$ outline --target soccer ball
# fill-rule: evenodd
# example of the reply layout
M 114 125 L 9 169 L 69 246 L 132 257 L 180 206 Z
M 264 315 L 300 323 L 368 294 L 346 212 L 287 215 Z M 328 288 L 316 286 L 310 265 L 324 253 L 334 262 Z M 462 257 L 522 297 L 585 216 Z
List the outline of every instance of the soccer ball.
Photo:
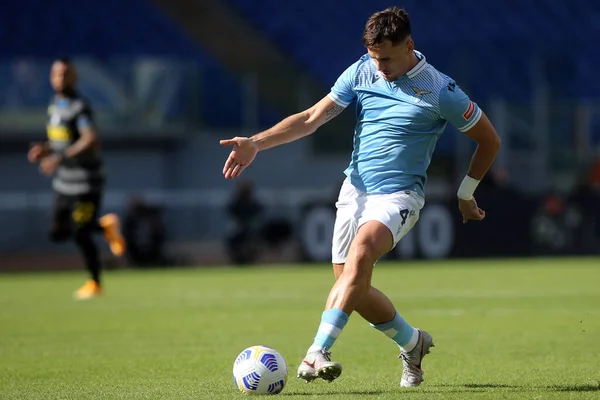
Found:
M 240 391 L 247 395 L 277 394 L 281 392 L 286 384 L 288 371 L 286 363 L 280 353 L 270 347 L 257 345 L 248 348 L 242 351 L 236 359 L 233 368 L 233 378 L 236 385 Z

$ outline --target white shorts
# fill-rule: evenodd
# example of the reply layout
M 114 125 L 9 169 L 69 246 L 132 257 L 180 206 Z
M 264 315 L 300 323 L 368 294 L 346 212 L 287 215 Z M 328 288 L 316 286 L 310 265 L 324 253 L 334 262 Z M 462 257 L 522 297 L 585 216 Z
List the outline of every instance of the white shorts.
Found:
M 349 249 L 359 227 L 369 221 L 378 221 L 384 224 L 391 231 L 393 238 L 393 247 L 399 242 L 401 238 L 409 232 L 418 220 L 420 211 L 424 204 L 424 198 L 413 191 L 402 191 L 389 194 L 368 194 L 355 188 L 346 177 L 342 185 L 336 206 L 337 211 L 333 234 L 332 247 L 332 263 L 337 264 L 345 263 Z

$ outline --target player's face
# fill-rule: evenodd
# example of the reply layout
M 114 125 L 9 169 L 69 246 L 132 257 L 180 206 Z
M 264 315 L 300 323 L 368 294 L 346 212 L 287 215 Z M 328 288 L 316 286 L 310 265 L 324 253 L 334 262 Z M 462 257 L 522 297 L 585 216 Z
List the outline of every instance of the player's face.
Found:
M 404 41 L 394 45 L 388 39 L 377 46 L 368 48 L 368 53 L 376 64 L 383 78 L 388 81 L 393 81 L 404 75 L 410 68 L 411 62 L 414 52 L 414 41 L 409 37 Z
M 59 93 L 65 91 L 65 90 L 74 88 L 76 80 L 76 76 L 74 68 L 62 62 L 58 61 L 52 65 L 50 76 L 50 81 L 53 88 L 55 92 Z

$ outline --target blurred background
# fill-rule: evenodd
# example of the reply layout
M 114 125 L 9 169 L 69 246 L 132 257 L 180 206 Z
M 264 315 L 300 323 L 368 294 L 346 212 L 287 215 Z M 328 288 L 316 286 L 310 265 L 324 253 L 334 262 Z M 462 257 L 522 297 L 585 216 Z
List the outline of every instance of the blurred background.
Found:
M 428 202 L 414 231 L 389 255 L 390 259 L 598 254 L 600 247 L 600 92 L 599 62 L 600 2 L 592 0 L 496 1 L 456 0 L 450 5 L 438 0 L 372 1 L 328 0 L 103 0 L 24 0 L 3 4 L 0 22 L 0 270 L 81 268 L 78 256 L 72 244 L 56 245 L 47 240 L 52 196 L 51 183 L 25 160 L 29 142 L 44 140 L 47 103 L 52 95 L 48 79 L 52 59 L 66 55 L 72 58 L 79 71 L 81 93 L 89 99 L 96 113 L 108 178 L 103 210 L 120 214 L 131 250 L 126 260 L 118 262 L 105 255 L 107 266 L 207 265 L 329 260 L 335 201 L 351 151 L 354 115 L 350 109 L 307 139 L 263 153 L 239 181 L 224 181 L 220 170 L 229 150 L 220 148 L 218 140 L 237 135 L 252 135 L 325 96 L 338 75 L 365 52 L 360 39 L 365 22 L 372 13 L 393 5 L 405 7 L 411 15 L 416 46 L 436 68 L 453 77 L 490 118 L 504 141 L 500 156 L 476 195 L 489 216 L 484 223 L 461 225 L 455 202 L 456 188 L 466 171 L 474 145 L 450 125 L 437 147 L 429 173 Z

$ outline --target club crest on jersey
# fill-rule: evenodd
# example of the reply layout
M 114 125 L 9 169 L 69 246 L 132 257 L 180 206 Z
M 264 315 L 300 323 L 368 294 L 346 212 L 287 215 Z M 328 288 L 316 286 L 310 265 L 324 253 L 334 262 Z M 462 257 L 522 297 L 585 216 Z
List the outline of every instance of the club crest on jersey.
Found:
M 473 101 L 470 101 L 467 109 L 462 115 L 464 119 L 468 121 L 473 115 L 475 111 L 475 103 L 474 105 Z
M 423 95 L 429 94 L 432 92 L 425 90 L 423 90 L 413 86 L 413 87 L 410 88 L 415 92 L 415 96 L 414 101 L 417 103 L 421 101 Z

